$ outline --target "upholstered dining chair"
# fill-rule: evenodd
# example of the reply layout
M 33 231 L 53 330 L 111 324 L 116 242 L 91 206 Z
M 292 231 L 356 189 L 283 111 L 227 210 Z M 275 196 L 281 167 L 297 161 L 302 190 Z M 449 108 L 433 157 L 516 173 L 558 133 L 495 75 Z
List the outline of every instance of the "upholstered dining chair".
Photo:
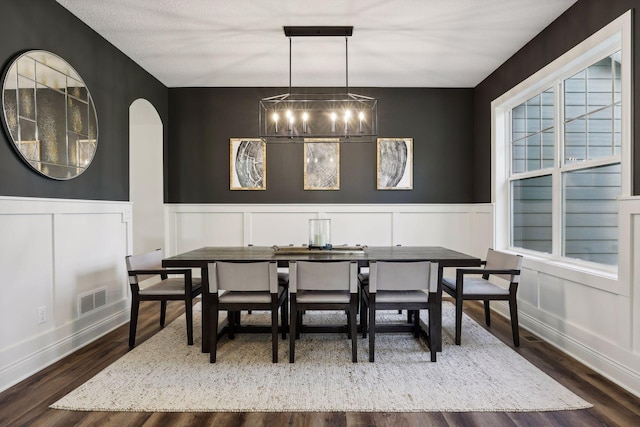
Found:
M 361 285 L 361 326 L 364 336 L 369 332 L 369 361 L 374 363 L 375 355 L 376 317 L 376 310 L 401 310 L 405 309 L 412 314 L 414 335 L 418 339 L 420 332 L 420 309 L 428 309 L 431 318 L 432 306 L 435 302 L 435 295 L 437 291 L 438 273 L 438 264 L 427 261 L 418 261 L 396 262 L 378 261 L 370 263 L 369 270 L 368 285 Z M 432 362 L 436 361 L 436 347 L 429 342 L 430 356 Z M 432 337 L 431 328 L 434 322 L 429 319 L 429 341 Z
M 201 293 L 201 279 L 192 277 L 192 269 L 166 269 L 162 267 L 162 260 L 164 256 L 161 248 L 148 253 L 136 255 L 130 255 L 125 258 L 132 295 L 129 343 L 130 349 L 135 346 L 137 323 L 140 301 L 160 301 L 161 308 L 160 315 L 160 326 L 164 328 L 165 322 L 167 301 L 184 301 L 185 307 L 188 345 L 193 345 L 193 324 L 192 317 L 193 299 Z
M 289 285 L 291 310 L 290 331 L 290 363 L 295 362 L 295 341 L 299 337 L 302 326 L 302 313 L 307 311 L 320 310 L 334 310 L 347 311 L 347 334 L 352 342 L 352 362 L 357 362 L 357 332 L 356 315 L 358 307 L 357 263 L 348 261 L 297 261 L 289 263 Z
M 271 313 L 272 363 L 278 363 L 278 312 L 281 307 L 283 338 L 287 327 L 288 294 L 285 287 L 279 285 L 277 266 L 276 262 L 215 262 L 208 265 L 210 306 L 210 316 L 212 324 L 210 329 L 210 363 L 216 363 L 219 312 L 225 310 L 229 312 L 229 327 L 232 332 L 235 320 L 232 316 L 233 313 L 239 313 L 243 310 L 269 310 Z
M 446 277 L 442 279 L 442 290 L 454 298 L 456 309 L 455 342 L 459 346 L 461 342 L 461 326 L 463 306 L 463 300 L 484 300 L 485 323 L 490 327 L 490 310 L 489 301 L 494 300 L 507 300 L 509 305 L 514 346 L 519 346 L 519 331 L 516 296 L 520 279 L 522 260 L 522 256 L 496 251 L 489 247 L 486 258 L 482 263 L 485 268 L 456 268 L 456 278 Z M 495 277 L 508 281 L 508 289 L 489 280 Z M 470 275 L 476 275 L 476 277 L 466 277 Z

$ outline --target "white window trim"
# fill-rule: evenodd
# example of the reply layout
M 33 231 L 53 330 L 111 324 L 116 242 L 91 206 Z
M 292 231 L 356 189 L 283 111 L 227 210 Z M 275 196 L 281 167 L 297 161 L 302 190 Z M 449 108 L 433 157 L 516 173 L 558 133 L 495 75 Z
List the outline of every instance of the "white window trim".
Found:
M 491 154 L 492 161 L 491 181 L 492 201 L 495 205 L 494 247 L 504 250 L 516 250 L 510 246 L 510 185 L 509 176 L 510 164 L 509 133 L 510 125 L 508 112 L 514 107 L 525 101 L 532 96 L 553 86 L 556 80 L 566 78 L 591 65 L 595 56 L 603 57 L 620 49 L 622 57 L 621 80 L 622 89 L 621 170 L 621 198 L 630 196 L 632 187 L 631 164 L 633 156 L 631 140 L 632 122 L 631 106 L 632 92 L 632 48 L 632 10 L 627 12 L 537 72 L 496 99 L 491 104 L 492 135 Z M 612 291 L 618 291 L 618 267 L 596 266 L 590 263 L 567 259 L 518 248 L 517 252 L 526 254 L 528 259 L 534 260 L 539 271 L 547 270 L 557 276 L 584 283 L 585 275 L 593 276 L 597 280 L 588 280 L 586 284 Z M 554 215 L 553 229 L 558 231 L 560 218 Z M 556 246 L 561 244 L 554 234 L 554 253 L 558 253 Z M 560 203 L 559 198 L 554 198 L 554 203 Z M 561 95 L 556 91 L 556 99 Z M 557 102 L 555 108 L 561 108 Z

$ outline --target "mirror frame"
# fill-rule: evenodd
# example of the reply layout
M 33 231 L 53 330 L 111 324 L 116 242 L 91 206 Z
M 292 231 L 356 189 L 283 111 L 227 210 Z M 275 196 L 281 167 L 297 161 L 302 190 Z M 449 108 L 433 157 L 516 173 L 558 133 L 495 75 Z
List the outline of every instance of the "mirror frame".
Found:
M 92 162 L 97 151 L 99 130 L 97 113 L 93 99 L 85 82 L 68 62 L 56 54 L 43 50 L 29 50 L 15 56 L 2 73 L 2 120 L 5 132 L 20 158 L 32 169 L 38 173 L 54 180 L 66 181 L 74 178 L 85 172 Z

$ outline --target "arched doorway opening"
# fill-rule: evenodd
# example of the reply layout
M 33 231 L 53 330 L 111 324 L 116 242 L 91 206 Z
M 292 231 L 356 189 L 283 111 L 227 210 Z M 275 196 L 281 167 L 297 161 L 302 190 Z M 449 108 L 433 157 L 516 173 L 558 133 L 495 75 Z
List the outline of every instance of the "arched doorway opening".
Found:
M 130 200 L 133 205 L 132 238 L 133 246 L 132 253 L 144 253 L 164 246 L 163 171 L 163 124 L 157 111 L 151 103 L 144 99 L 137 99 L 129 107 L 130 121 L 130 133 L 129 137 L 130 157 L 129 165 L 130 177 Z

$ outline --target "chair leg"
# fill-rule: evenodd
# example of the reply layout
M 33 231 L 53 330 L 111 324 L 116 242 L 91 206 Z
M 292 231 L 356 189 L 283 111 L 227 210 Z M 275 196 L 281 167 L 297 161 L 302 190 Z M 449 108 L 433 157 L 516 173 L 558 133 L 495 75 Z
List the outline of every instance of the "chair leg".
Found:
M 357 362 L 357 327 L 356 316 L 358 308 L 358 301 L 357 294 L 353 294 L 351 297 L 351 306 L 349 312 L 350 333 L 350 337 L 352 342 L 352 362 L 355 363 Z
M 133 348 L 135 345 L 136 332 L 139 309 L 139 301 L 134 294 L 132 299 L 131 312 L 130 324 L 129 345 L 130 348 Z
M 517 304 L 515 296 L 512 296 L 509 301 L 512 330 L 514 345 L 519 348 L 519 327 L 518 323 Z
M 368 307 L 369 313 L 369 362 L 374 362 L 375 360 L 375 314 L 376 310 L 375 305 L 375 293 L 370 294 Z
M 286 335 L 289 328 L 288 323 L 289 316 L 288 309 L 289 303 L 288 294 L 285 294 L 284 302 L 282 306 L 281 313 L 282 335 L 282 339 L 284 340 L 286 339 Z
M 413 313 L 414 334 L 415 339 L 419 338 L 420 334 L 420 314 L 419 310 L 414 310 Z
M 298 316 L 298 312 L 297 308 L 296 297 L 293 293 L 290 298 L 290 320 L 289 324 L 290 328 L 289 335 L 289 342 L 290 346 L 289 353 L 289 362 L 294 364 L 295 356 L 295 343 L 297 332 Z
M 412 314 L 413 314 L 412 310 L 407 310 L 407 323 L 411 323 L 412 321 Z M 399 310 L 400 314 L 402 313 L 402 310 Z
M 193 337 L 193 305 L 190 296 L 188 296 L 185 302 L 185 312 L 187 331 L 187 339 L 188 345 L 193 345 L 194 340 Z M 166 308 L 166 302 L 165 305 Z
M 210 356 L 210 363 L 216 363 L 217 344 L 218 330 L 219 308 L 218 310 L 217 296 L 212 296 L 217 300 L 210 304 L 209 311 L 209 317 L 211 320 L 211 324 L 209 330 Z
M 272 362 L 277 364 L 278 360 L 278 307 L 278 295 L 276 294 L 272 296 L 271 318 L 272 326 Z
M 428 328 L 429 333 L 428 336 L 428 340 L 430 355 L 431 362 L 436 362 L 437 353 L 435 345 L 434 333 L 435 329 L 435 315 L 434 302 L 430 301 L 429 305 L 428 313 L 428 317 L 429 321 Z
M 456 298 L 456 303 L 455 301 L 456 309 L 456 322 L 455 329 L 456 327 L 455 334 L 455 344 L 460 346 L 461 342 L 461 326 L 463 306 L 463 299 L 461 298 Z
M 161 300 L 160 303 L 161 303 L 160 312 L 160 326 L 162 329 L 165 325 L 166 313 L 167 301 L 165 300 Z
M 490 326 L 491 324 L 490 313 L 489 300 L 484 300 L 484 301 L 485 321 L 487 326 Z
M 229 321 L 228 330 L 228 335 L 230 340 L 234 339 L 235 337 L 235 332 L 236 312 L 234 311 L 228 311 L 228 323 Z
M 362 338 L 366 338 L 368 330 L 368 311 L 370 308 L 368 304 L 367 297 L 363 291 L 362 295 L 361 304 L 360 325 L 362 332 Z

